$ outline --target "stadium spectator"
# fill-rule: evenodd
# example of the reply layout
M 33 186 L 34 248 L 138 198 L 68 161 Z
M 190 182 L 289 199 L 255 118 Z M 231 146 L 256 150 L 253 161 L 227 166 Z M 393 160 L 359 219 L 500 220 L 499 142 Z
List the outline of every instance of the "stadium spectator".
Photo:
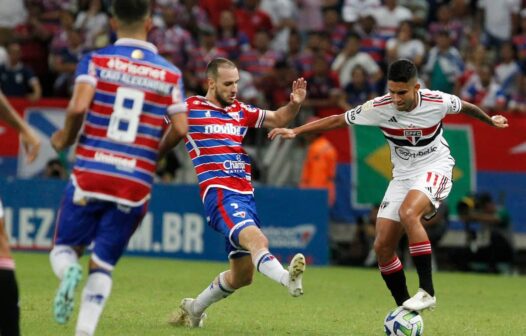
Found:
M 427 0 L 399 0 L 398 3 L 399 5 L 409 9 L 412 14 L 411 20 L 415 25 L 415 31 L 421 32 L 425 26 L 427 22 L 428 15 L 429 11 L 429 5 Z M 466 0 L 461 0 L 464 1 Z
M 185 83 L 186 89 L 201 95 L 206 93 L 206 67 L 209 62 L 218 57 L 227 57 L 227 53 L 223 50 L 217 47 L 216 40 L 216 31 L 210 28 L 206 28 L 200 32 L 200 42 L 199 47 L 191 51 L 189 61 L 187 66 L 187 70 L 185 70 Z
M 339 75 L 339 84 L 344 87 L 350 82 L 352 72 L 354 67 L 359 66 L 363 67 L 366 71 L 372 83 L 376 83 L 382 79 L 382 71 L 378 65 L 367 53 L 360 51 L 360 37 L 356 34 L 350 34 L 346 40 L 344 48 L 335 58 L 330 69 Z
M 354 67 L 352 71 L 351 80 L 344 88 L 343 94 L 339 104 L 342 109 L 347 110 L 359 105 L 368 100 L 372 99 L 377 92 L 376 91 L 374 85 L 371 84 L 364 68 L 359 65 Z
M 241 5 L 239 5 L 235 12 L 238 30 L 247 35 L 250 42 L 253 43 L 253 40 L 257 32 L 262 31 L 267 31 L 270 35 L 273 31 L 273 27 L 271 18 L 266 12 L 260 9 L 260 0 L 244 0 Z
M 376 11 L 382 4 L 380 0 L 344 0 L 342 6 L 342 17 L 343 21 L 351 25 L 357 22 L 364 13 L 372 13 Z
M 437 22 L 431 22 L 428 29 L 429 33 L 430 40 L 432 43 L 436 43 L 439 33 L 443 31 L 448 31 L 450 35 L 451 39 L 451 43 L 455 48 L 460 48 L 460 43 L 463 38 L 464 28 L 461 22 L 453 17 L 450 4 L 443 4 L 439 6 L 437 14 Z
M 213 25 L 217 28 L 220 26 L 220 18 L 223 12 L 232 9 L 233 5 L 233 0 L 200 0 L 200 6 L 205 10 Z
M 15 263 L 10 251 L 8 235 L 5 230 L 4 211 L 2 203 L 0 198 L 0 290 L 2 299 L 0 301 L 0 335 L 13 336 L 20 336 L 20 312 L 18 287 L 15 275 Z M 35 160 L 39 152 L 40 146 L 40 140 L 31 128 L 17 113 L 9 103 L 4 95 L 0 92 L 0 119 L 4 120 L 9 125 L 17 130 L 20 134 L 22 143 L 26 153 L 26 162 L 29 164 Z
M 432 90 L 437 90 L 448 93 L 453 93 L 455 82 L 462 74 L 464 67 L 463 60 L 458 50 L 451 45 L 451 38 L 448 31 L 440 31 L 437 36 L 436 45 L 430 50 L 427 62 L 423 69 L 424 74 L 426 77 L 427 86 Z
M 519 80 L 519 84 L 518 91 L 512 95 L 508 103 L 508 107 L 511 112 L 516 113 L 520 115 L 526 115 L 526 75 L 521 75 Z
M 42 95 L 42 90 L 39 79 L 34 75 L 31 69 L 21 62 L 21 48 L 19 43 L 12 41 L 7 44 L 8 62 L 4 65 L 0 65 L 0 87 L 6 96 L 13 97 L 25 97 L 31 101 L 36 101 L 40 99 Z
M 195 42 L 190 33 L 179 25 L 177 18 L 178 13 L 176 8 L 167 4 L 161 7 L 162 18 L 164 23 L 164 27 L 159 27 L 155 29 L 150 33 L 149 40 L 151 42 L 159 49 L 159 53 L 181 69 L 184 69 L 190 57 L 192 50 L 195 49 Z
M 375 17 L 369 13 L 365 13 L 360 18 L 357 25 L 355 25 L 354 29 L 361 39 L 360 50 L 368 54 L 380 67 L 383 73 L 387 63 L 385 59 L 386 44 L 388 39 L 380 34 L 378 30 Z
M 57 179 L 66 180 L 68 176 L 65 168 L 62 162 L 59 158 L 54 158 L 49 160 L 48 161 L 44 169 L 42 177 L 45 178 Z
M 80 11 L 77 16 L 73 27 L 80 30 L 84 37 L 84 48 L 87 50 L 104 47 L 109 43 L 108 32 L 109 19 L 107 14 L 106 14 L 102 5 L 102 0 L 91 0 L 88 7 Z
M 461 91 L 466 84 L 471 81 L 471 77 L 476 75 L 479 68 L 490 62 L 489 53 L 485 46 L 481 42 L 479 44 L 473 47 L 466 50 L 466 54 L 464 58 L 465 64 L 463 72 L 461 76 L 457 79 L 455 83 L 455 87 L 454 91 L 455 95 L 461 95 Z
M 295 68 L 290 66 L 286 61 L 278 61 L 273 68 L 272 75 L 265 81 L 264 86 L 266 101 L 270 104 L 270 108 L 274 109 L 284 105 L 290 100 L 291 89 L 289 84 L 296 78 L 298 77 L 298 73 Z
M 80 30 L 71 29 L 67 33 L 67 46 L 50 54 L 50 62 L 51 70 L 57 74 L 53 87 L 55 96 L 64 97 L 68 97 L 71 95 L 75 78 L 75 71 L 78 63 L 81 59 L 85 51 L 86 51 L 83 46 L 83 38 Z
M 335 202 L 336 193 L 334 181 L 336 173 L 337 157 L 337 152 L 329 140 L 320 133 L 311 133 L 304 136 L 308 146 L 305 159 L 303 166 L 299 187 L 305 189 L 323 189 L 327 191 L 328 195 L 328 201 L 329 209 Z M 309 117 L 306 122 L 311 122 L 321 119 L 317 117 Z
M 413 15 L 409 9 L 399 5 L 397 0 L 384 0 L 383 5 L 371 12 L 374 16 L 378 25 L 378 29 L 380 34 L 386 38 L 393 38 L 401 22 L 408 20 L 411 20 Z
M 313 61 L 313 71 L 305 74 L 305 78 L 309 84 L 309 96 L 304 103 L 304 108 L 309 108 L 313 110 L 314 115 L 321 117 L 332 114 L 334 114 L 334 110 L 338 108 L 338 103 L 342 94 L 339 83 L 338 77 L 336 73 L 330 69 L 325 57 L 319 55 L 315 55 Z
M 518 33 L 513 36 L 512 41 L 515 46 L 517 50 L 517 54 L 518 58 L 522 63 L 526 63 L 526 8 L 521 10 L 520 15 L 520 30 Z
M 518 90 L 519 78 L 521 75 L 521 69 L 517 57 L 517 52 L 515 46 L 510 42 L 505 42 L 501 44 L 499 55 L 498 63 L 495 68 L 494 77 L 495 80 L 500 87 L 503 94 L 507 97 L 511 96 Z
M 155 171 L 155 163 L 167 113 L 172 123 L 171 131 L 183 136 L 187 133 L 186 107 L 180 70 L 158 55 L 156 47 L 146 41 L 148 31 L 152 26 L 149 0 L 114 0 L 112 24 L 116 29 L 118 40 L 112 45 L 84 56 L 77 68 L 77 76 L 63 128 L 51 135 L 51 144 L 56 151 L 62 151 L 77 141 L 76 159 L 70 181 L 66 187 L 57 219 L 53 247 L 50 256 L 51 267 L 60 281 L 53 305 L 53 312 L 56 323 L 65 324 L 73 313 L 75 292 L 82 276 L 82 269 L 78 261 L 87 246 L 93 243 L 93 248 L 89 263 L 89 274 L 81 295 L 81 302 L 75 331 L 76 335 L 93 335 L 112 288 L 112 271 L 125 250 L 130 238 L 146 213 Z M 96 64 L 101 71 L 92 71 Z
M 331 42 L 331 54 L 336 55 L 343 47 L 346 41 L 346 37 L 348 33 L 348 30 L 346 26 L 342 21 L 337 7 L 323 7 L 323 31 L 328 35 Z
M 178 20 L 181 26 L 185 29 L 191 33 L 192 37 L 195 41 L 199 40 L 199 36 L 201 31 L 207 31 L 214 30 L 214 28 L 209 20 L 208 15 L 204 9 L 198 5 L 199 1 L 197 0 L 182 0 L 178 5 L 177 3 Z
M 60 20 L 60 24 L 56 31 L 53 34 L 49 49 L 50 54 L 56 53 L 68 47 L 68 31 L 74 29 L 75 18 L 76 14 L 75 12 L 68 8 L 69 9 L 62 9 L 59 16 Z
M 469 81 L 466 83 L 461 92 L 461 98 L 472 103 L 491 111 L 496 110 L 501 110 L 497 107 L 504 107 L 506 100 L 506 98 L 498 84 L 494 79 L 493 74 L 493 69 L 488 63 L 479 67 L 474 75 L 470 77 Z
M 513 35 L 517 33 L 519 26 L 519 13 L 521 4 L 519 0 L 508 0 L 502 1 L 484 0 L 480 0 L 476 3 L 478 7 L 477 20 L 484 33 L 484 42 L 487 47 L 495 47 L 499 48 L 501 43 L 510 40 Z
M 253 47 L 240 55 L 239 64 L 241 68 L 253 74 L 255 86 L 259 89 L 264 87 L 264 82 L 271 72 L 276 62 L 282 58 L 281 54 L 270 48 L 271 37 L 269 32 L 265 30 L 260 30 L 255 33 L 253 41 Z
M 273 38 L 271 44 L 271 48 L 276 51 L 282 53 L 287 52 L 287 43 L 289 35 L 292 29 L 296 29 L 296 22 L 298 18 L 297 13 L 297 8 L 294 0 L 262 0 L 260 4 L 260 9 L 268 14 L 270 17 L 274 28 L 273 33 Z
M 293 129 L 275 128 L 269 132 L 269 138 L 273 139 L 279 135 L 286 139 L 291 139 L 298 135 L 345 127 L 356 124 L 380 127 L 391 148 L 391 160 L 393 164 L 393 176 L 380 207 L 376 224 L 376 237 L 374 246 L 383 278 L 398 306 L 402 305 L 407 309 L 418 311 L 434 307 L 436 302 L 432 277 L 432 250 L 430 241 L 422 223 L 422 218 L 431 216 L 450 192 L 452 185 L 451 179 L 454 162 L 446 142 L 442 135 L 441 122 L 446 114 L 463 113 L 476 118 L 491 126 L 502 128 L 508 127 L 506 118 L 500 115 L 490 117 L 478 107 L 455 96 L 440 92 L 421 89 L 417 81 L 417 71 L 415 65 L 407 60 L 398 60 L 391 64 L 388 71 L 388 86 L 389 94 L 369 101 L 364 104 L 339 115 L 330 116 L 322 119 Z M 419 281 L 419 289 L 413 297 L 409 296 L 403 266 L 396 253 L 396 249 L 404 230 L 408 237 L 410 253 L 417 270 Z
M 297 0 L 298 12 L 297 16 L 302 19 L 297 21 L 298 29 L 302 34 L 306 33 L 310 31 L 319 31 L 323 28 L 323 24 L 322 11 L 323 2 L 318 0 Z
M 403 58 L 411 60 L 418 68 L 422 65 L 425 57 L 425 52 L 426 52 L 424 43 L 419 39 L 415 37 L 413 30 L 413 22 L 408 21 L 401 22 L 397 33 L 395 37 L 388 40 L 386 47 L 387 49 L 387 58 L 388 62 L 392 62 L 397 59 Z
M 209 64 L 207 71 L 209 78 L 207 97 L 194 96 L 187 99 L 189 127 L 189 137 L 185 137 L 185 145 L 194 165 L 199 181 L 200 191 L 209 225 L 224 236 L 230 265 L 230 269 L 221 273 L 195 299 L 189 298 L 181 300 L 180 309 L 172 319 L 171 324 L 193 327 L 201 326 L 205 317 L 204 311 L 212 304 L 233 294 L 235 290 L 248 285 L 252 282 L 254 269 L 287 288 L 292 297 L 303 295 L 302 278 L 305 267 L 305 257 L 301 254 L 296 254 L 292 260 L 288 272 L 268 250 L 268 240 L 260 229 L 259 219 L 256 212 L 251 181 L 251 166 L 247 155 L 242 147 L 242 141 L 248 128 L 260 127 L 271 128 L 286 125 L 295 118 L 306 95 L 306 83 L 302 77 L 293 82 L 289 102 L 275 111 L 264 110 L 243 104 L 236 99 L 238 74 L 235 64 L 226 59 L 216 59 Z M 181 140 L 182 136 L 164 138 L 160 148 L 163 153 Z M 214 131 L 205 131 L 201 125 L 205 121 L 214 125 Z M 202 155 L 206 153 L 212 154 L 218 152 L 222 155 Z M 219 163 L 223 169 L 214 169 Z M 200 141 L 204 136 L 208 141 Z
M 241 53 L 249 49 L 250 47 L 250 42 L 248 36 L 243 32 L 239 31 L 234 12 L 230 10 L 221 11 L 219 26 L 217 30 L 218 34 L 217 45 L 220 49 L 224 50 L 228 53 L 229 59 L 238 60 Z
M 515 252 L 511 232 L 511 221 L 507 210 L 502 206 L 497 205 L 489 193 L 481 193 L 476 195 L 470 200 L 465 198 L 458 203 L 459 215 L 469 233 L 467 236 L 471 254 L 469 255 L 468 266 L 473 263 L 478 262 L 482 262 L 487 264 L 487 271 L 494 273 L 512 273 L 514 266 L 514 258 Z M 473 223 L 478 223 L 481 227 L 477 232 L 472 226 Z

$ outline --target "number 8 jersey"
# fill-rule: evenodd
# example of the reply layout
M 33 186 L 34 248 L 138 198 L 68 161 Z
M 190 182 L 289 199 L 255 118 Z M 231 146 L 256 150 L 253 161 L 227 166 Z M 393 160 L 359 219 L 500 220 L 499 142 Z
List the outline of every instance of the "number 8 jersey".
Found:
M 181 73 L 179 69 L 157 54 L 157 48 L 151 43 L 130 39 L 119 39 L 115 44 L 86 55 L 77 66 L 76 83 L 83 82 L 95 86 L 95 94 L 89 110 L 86 115 L 76 150 L 76 159 L 72 176 L 73 183 L 83 196 L 118 202 L 126 205 L 135 206 L 143 203 L 149 198 L 155 170 L 159 144 L 165 128 L 165 114 L 186 113 L 186 108 Z

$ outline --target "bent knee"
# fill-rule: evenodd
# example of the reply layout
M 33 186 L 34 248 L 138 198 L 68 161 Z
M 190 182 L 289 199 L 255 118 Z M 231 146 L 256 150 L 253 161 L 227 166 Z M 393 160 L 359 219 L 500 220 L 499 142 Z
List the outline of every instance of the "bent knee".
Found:
M 405 224 L 410 223 L 416 220 L 419 220 L 419 216 L 417 212 L 415 212 L 413 208 L 409 206 L 404 206 L 403 204 L 400 208 L 398 213 L 401 221 L 402 225 L 407 225 Z

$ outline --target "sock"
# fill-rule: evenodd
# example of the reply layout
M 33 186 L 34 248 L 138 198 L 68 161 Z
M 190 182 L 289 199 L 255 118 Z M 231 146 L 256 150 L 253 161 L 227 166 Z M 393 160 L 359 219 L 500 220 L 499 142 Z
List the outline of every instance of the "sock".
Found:
M 201 315 L 204 311 L 207 308 L 214 303 L 226 298 L 230 295 L 234 293 L 235 289 L 231 288 L 227 282 L 225 276 L 228 271 L 224 271 L 217 276 L 211 284 L 198 295 L 193 304 L 193 312 L 198 315 Z
M 289 275 L 288 271 L 284 269 L 280 262 L 266 249 L 261 249 L 253 256 L 252 260 L 254 265 L 258 271 L 273 280 L 283 285 L 284 286 L 288 286 Z
M 19 296 L 17 283 L 15 275 L 15 262 L 10 258 L 0 257 L 0 335 L 5 336 L 19 336 L 20 334 L 19 320 L 20 316 L 19 303 Z
M 410 298 L 407 287 L 405 275 L 402 264 L 396 255 L 393 260 L 385 264 L 380 264 L 379 266 L 382 276 L 394 299 L 397 305 L 400 306 L 402 305 L 404 301 Z
M 53 270 L 57 277 L 58 277 L 61 281 L 65 271 L 68 267 L 74 263 L 78 262 L 78 257 L 76 253 L 70 246 L 62 245 L 55 245 L 50 253 L 50 262 Z
M 76 333 L 78 334 L 93 335 L 94 333 L 105 304 L 110 294 L 112 285 L 112 280 L 111 273 L 105 270 L 99 269 L 91 270 L 82 293 L 82 299 L 76 327 Z
M 430 241 L 426 241 L 422 242 L 416 243 L 409 245 L 409 250 L 411 255 L 418 274 L 419 280 L 419 287 L 423 289 L 432 296 L 434 296 L 434 289 L 432 279 L 432 252 L 431 245 Z

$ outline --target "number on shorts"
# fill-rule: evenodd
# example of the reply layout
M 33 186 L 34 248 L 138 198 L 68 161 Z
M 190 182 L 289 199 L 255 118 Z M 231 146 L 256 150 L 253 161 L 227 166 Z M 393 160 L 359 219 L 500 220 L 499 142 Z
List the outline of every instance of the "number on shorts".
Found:
M 107 137 L 118 142 L 132 143 L 135 141 L 139 124 L 139 118 L 143 108 L 144 100 L 144 92 L 135 89 L 120 87 L 117 90 L 112 113 L 107 133 Z

